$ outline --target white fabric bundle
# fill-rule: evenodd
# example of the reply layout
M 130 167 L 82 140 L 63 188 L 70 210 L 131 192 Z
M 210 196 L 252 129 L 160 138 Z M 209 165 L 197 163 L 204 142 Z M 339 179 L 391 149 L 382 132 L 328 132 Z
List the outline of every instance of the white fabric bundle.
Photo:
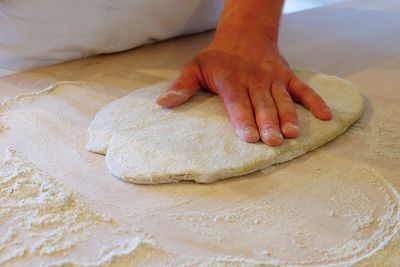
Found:
M 9 0 L 0 2 L 0 68 L 11 70 L 19 70 L 57 63 L 68 60 L 80 58 L 96 54 L 109 53 L 126 50 L 140 45 L 181 35 L 199 32 L 215 28 L 223 5 L 223 0 L 118 0 L 55 0 Z

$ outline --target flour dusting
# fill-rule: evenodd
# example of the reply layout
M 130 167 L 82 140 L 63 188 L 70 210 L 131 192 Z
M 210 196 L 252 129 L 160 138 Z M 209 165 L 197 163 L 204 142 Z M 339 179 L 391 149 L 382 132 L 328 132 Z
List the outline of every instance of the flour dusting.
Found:
M 165 252 L 160 250 L 154 242 L 139 233 L 131 233 L 121 228 L 106 215 L 94 213 L 81 204 L 75 193 L 68 190 L 61 185 L 54 179 L 38 169 L 13 150 L 9 149 L 5 164 L 6 171 L 0 172 L 0 229 L 6 229 L 5 233 L 0 240 L 0 265 L 17 265 L 22 260 L 25 265 L 37 263 L 53 265 L 74 265 L 79 266 L 113 264 L 120 262 L 133 263 L 147 260 L 154 254 L 161 255 Z
M 341 170 L 342 176 L 338 178 L 337 173 L 325 173 L 312 177 L 292 177 L 262 197 L 238 203 L 235 208 L 221 208 L 214 210 L 211 205 L 208 211 L 198 211 L 163 214 L 153 214 L 152 219 L 160 223 L 166 222 L 181 230 L 194 243 L 206 240 L 211 244 L 217 244 L 219 254 L 229 254 L 229 249 L 225 250 L 226 244 L 233 248 L 236 243 L 248 248 L 248 251 L 242 251 L 243 257 L 234 257 L 229 259 L 244 263 L 312 266 L 339 266 L 352 264 L 370 256 L 387 245 L 400 228 L 399 194 L 378 172 L 366 166 L 346 171 Z M 183 192 L 170 188 L 171 199 Z M 287 176 L 285 172 L 280 173 L 279 168 L 273 174 Z M 214 258 L 218 263 L 222 258 Z M 315 234 L 324 231 L 323 235 Z M 241 236 L 246 236 L 246 240 L 242 239 Z M 189 195 L 195 192 L 185 192 Z M 336 236 L 331 238 L 330 233 Z

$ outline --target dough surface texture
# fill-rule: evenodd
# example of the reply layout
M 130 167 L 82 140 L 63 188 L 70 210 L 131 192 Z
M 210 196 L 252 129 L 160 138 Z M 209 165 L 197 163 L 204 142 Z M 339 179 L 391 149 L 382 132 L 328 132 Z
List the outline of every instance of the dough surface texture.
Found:
M 153 99 L 167 88 L 169 82 L 159 83 L 136 91 L 107 105 L 97 113 L 89 128 L 89 140 L 86 148 L 92 152 L 104 154 L 108 169 L 115 176 L 125 181 L 141 184 L 151 184 L 177 182 L 184 180 L 191 180 L 202 183 L 210 183 L 221 179 L 248 174 L 275 164 L 290 160 L 327 143 L 342 133 L 361 116 L 363 108 L 363 97 L 354 85 L 337 77 L 298 69 L 295 73 L 307 83 L 327 102 L 333 113 L 333 119 L 329 121 L 317 120 L 306 108 L 296 104 L 300 125 L 300 135 L 295 139 L 285 139 L 283 145 L 276 147 L 270 147 L 262 143 L 250 144 L 240 140 L 235 133 L 219 97 L 207 92 L 200 92 L 186 103 L 173 109 L 160 108 Z

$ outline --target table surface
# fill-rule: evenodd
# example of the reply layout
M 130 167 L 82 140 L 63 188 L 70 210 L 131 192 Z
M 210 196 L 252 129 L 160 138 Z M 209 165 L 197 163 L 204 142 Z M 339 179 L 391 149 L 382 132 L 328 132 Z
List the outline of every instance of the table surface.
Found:
M 304 166 L 294 163 L 284 168 L 299 168 L 298 175 L 307 175 L 307 166 L 311 167 L 319 161 L 311 157 L 320 157 L 332 161 L 332 170 L 362 164 L 375 169 L 399 191 L 400 187 L 400 167 L 398 163 L 400 159 L 400 147 L 398 141 L 400 130 L 400 30 L 400 0 L 355 0 L 291 14 L 283 16 L 280 39 L 281 50 L 291 65 L 297 68 L 305 68 L 342 77 L 350 81 L 359 87 L 365 97 L 366 108 L 354 131 L 323 148 L 299 159 Z M 148 45 L 129 51 L 108 55 L 101 55 L 6 76 L 0 78 L 0 97 L 7 98 L 23 93 L 38 91 L 59 81 L 80 81 L 100 84 L 104 87 L 118 89 L 106 92 L 112 99 L 122 96 L 132 90 L 140 87 L 176 77 L 182 65 L 208 44 L 214 32 L 207 32 Z M 233 200 L 238 195 L 254 193 L 258 194 L 263 186 L 258 177 L 253 180 L 245 178 L 238 182 L 226 182 L 216 185 L 219 193 L 232 194 L 227 198 Z M 147 230 L 167 246 L 178 246 L 175 239 L 150 225 Z M 115 199 L 119 199 L 123 205 L 132 200 L 126 185 L 116 185 Z M 398 256 L 381 251 L 379 261 L 387 266 L 400 262 Z M 98 207 L 96 198 L 92 196 L 87 197 L 80 190 L 89 206 Z M 77 188 L 80 180 L 76 177 L 63 181 L 69 186 Z M 22 145 L 11 143 L 21 149 L 28 158 L 35 158 Z M 208 191 L 204 187 L 201 191 L 201 196 L 210 196 L 215 188 Z M 48 170 L 57 177 L 62 174 L 56 170 Z M 46 169 L 46 162 L 36 163 Z M 17 142 L 19 138 L 13 137 L 9 142 Z M 225 204 L 218 200 L 216 206 Z M 208 246 L 209 251 L 213 251 L 214 247 Z M 93 190 L 100 194 L 100 188 Z M 93 116 L 94 110 L 87 113 Z M 113 214 L 118 220 L 118 214 Z M 82 184 L 82 188 L 89 185 Z M 5 147 L 4 142 L 0 147 Z

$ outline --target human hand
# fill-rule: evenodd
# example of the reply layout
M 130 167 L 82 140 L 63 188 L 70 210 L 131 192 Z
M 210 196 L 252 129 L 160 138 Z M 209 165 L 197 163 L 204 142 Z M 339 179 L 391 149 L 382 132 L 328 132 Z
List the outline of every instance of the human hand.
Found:
M 327 105 L 310 87 L 299 79 L 293 72 L 284 57 L 280 54 L 277 44 L 281 12 L 284 0 L 270 1 L 245 1 L 225 0 L 225 5 L 212 43 L 185 66 L 180 75 L 166 92 L 157 98 L 155 102 L 164 107 L 173 107 L 183 103 L 201 88 L 207 89 L 219 95 L 222 99 L 238 136 L 243 140 L 249 142 L 257 142 L 261 139 L 265 143 L 272 146 L 280 145 L 284 138 L 295 138 L 299 133 L 299 123 L 293 101 L 303 104 L 307 108 L 318 118 L 324 120 L 330 120 L 332 115 Z
M 275 43 L 267 38 L 251 38 L 252 42 L 237 40 L 216 39 L 211 44 L 184 67 L 180 75 L 166 92 L 157 98 L 155 102 L 164 107 L 173 107 L 184 103 L 201 88 L 205 88 L 219 95 L 222 99 L 238 136 L 246 142 L 258 142 L 260 138 L 265 143 L 272 146 L 280 145 L 284 138 L 295 138 L 299 133 L 299 123 L 293 101 L 300 103 L 310 110 L 314 116 L 322 120 L 330 120 L 332 115 L 328 107 L 317 93 L 294 74 L 287 62 L 280 53 Z

